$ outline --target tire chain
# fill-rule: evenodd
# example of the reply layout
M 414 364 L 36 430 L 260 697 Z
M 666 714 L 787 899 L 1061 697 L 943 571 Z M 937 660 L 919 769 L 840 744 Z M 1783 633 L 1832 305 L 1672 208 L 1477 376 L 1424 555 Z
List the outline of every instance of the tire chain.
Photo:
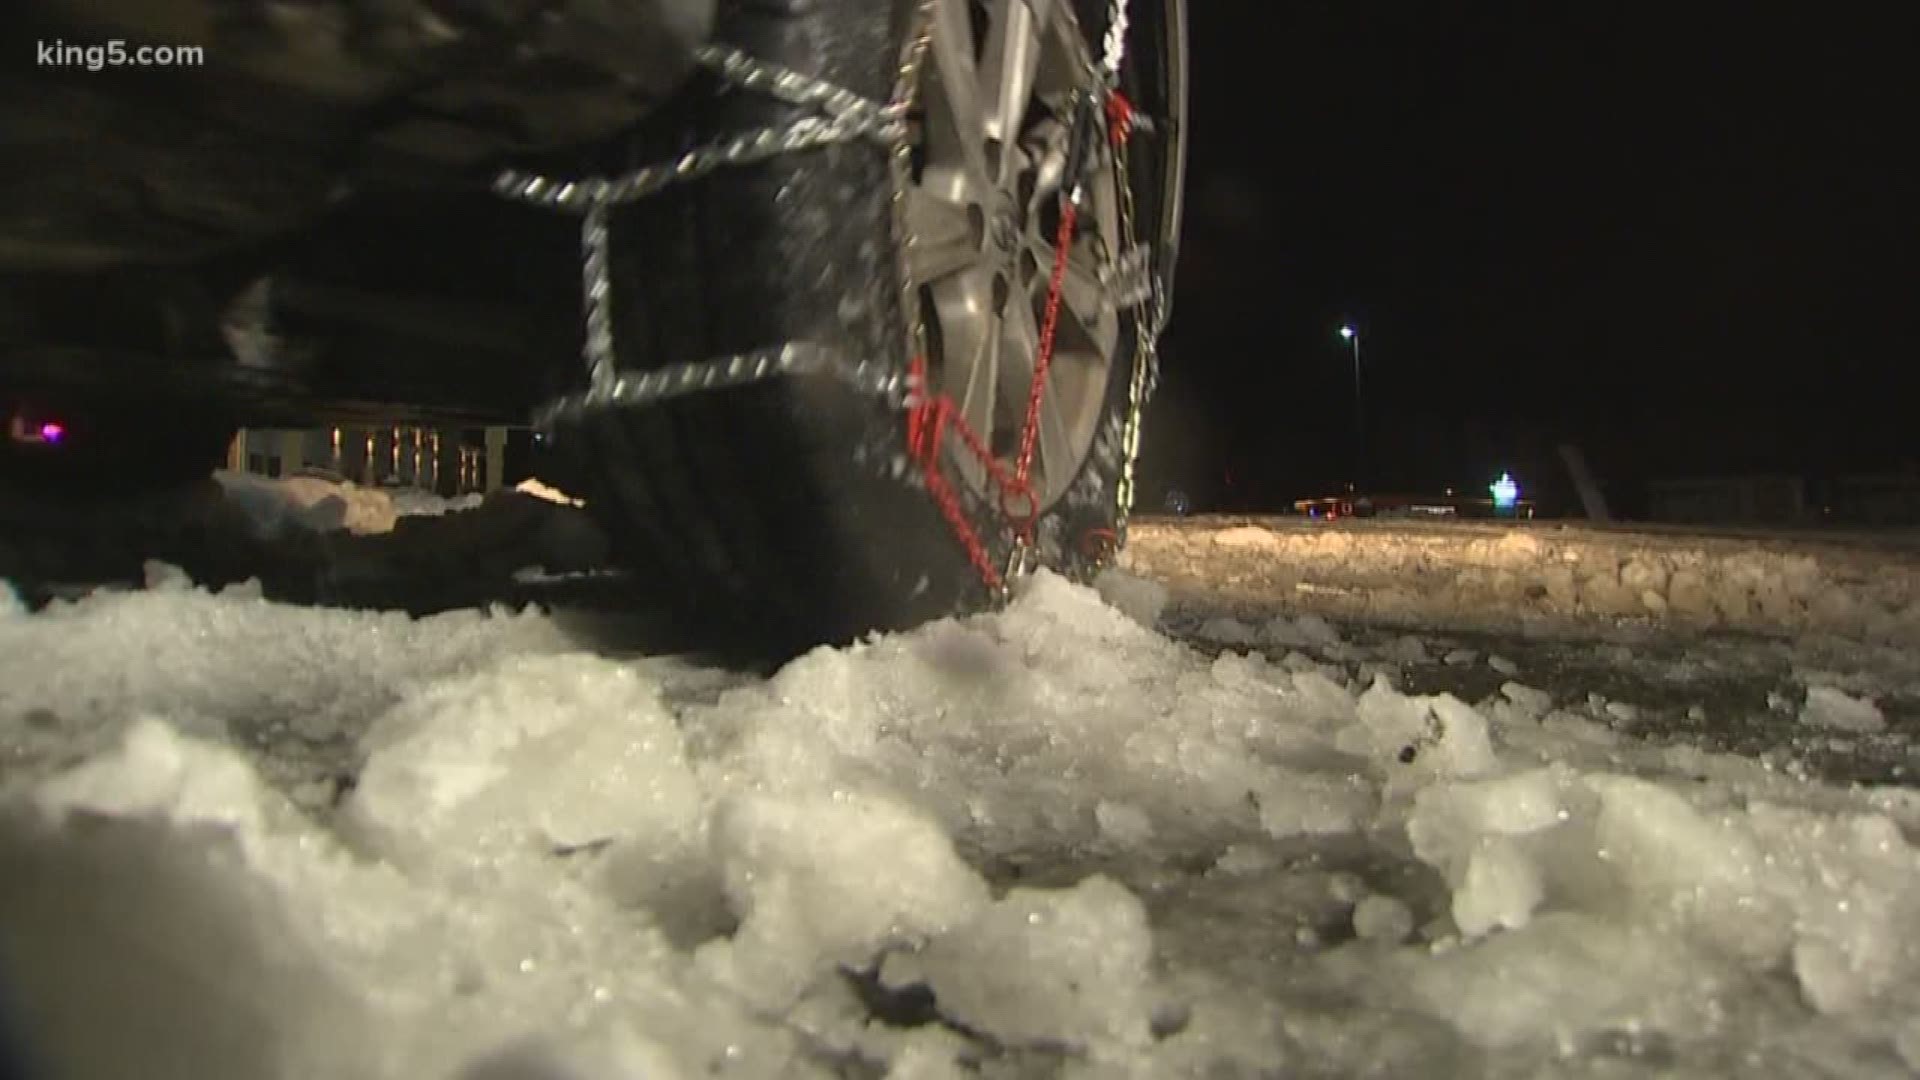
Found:
M 582 354 L 588 377 L 587 390 L 550 401 L 534 413 L 534 426 L 547 430 L 599 408 L 641 407 L 691 394 L 742 387 L 770 379 L 798 376 L 828 377 L 904 411 L 924 393 L 897 364 L 851 359 L 838 349 L 810 342 L 795 342 L 741 354 L 670 364 L 643 373 L 621 374 L 617 368 L 610 316 L 612 286 L 607 256 L 611 209 L 724 169 L 832 145 L 872 138 L 886 146 L 895 186 L 892 201 L 894 226 L 909 356 L 925 356 L 929 338 L 907 262 L 905 201 L 911 178 L 912 145 L 905 117 L 915 97 L 930 47 L 935 0 L 920 0 L 915 9 L 916 29 L 904 47 L 891 100 L 881 103 L 844 88 L 721 45 L 702 47 L 699 63 L 732 87 L 763 93 L 823 113 L 743 133 L 690 149 L 675 159 L 608 178 L 564 180 L 515 169 L 502 170 L 492 185 L 495 193 L 511 201 L 579 215 L 584 331 Z M 1136 346 L 1123 439 L 1121 476 L 1116 486 L 1115 544 L 1097 563 L 1105 566 L 1124 541 L 1134 498 L 1134 469 L 1140 444 L 1142 414 L 1158 378 L 1155 340 L 1166 302 L 1156 282 L 1147 300 L 1153 312 L 1135 320 Z M 1125 55 L 1128 0 L 1113 0 L 1100 73 L 1109 91 L 1115 90 Z M 1133 195 L 1124 144 L 1115 148 L 1122 200 L 1121 235 L 1135 244 Z M 1008 557 L 1009 578 L 1033 569 L 1033 554 L 1016 538 Z

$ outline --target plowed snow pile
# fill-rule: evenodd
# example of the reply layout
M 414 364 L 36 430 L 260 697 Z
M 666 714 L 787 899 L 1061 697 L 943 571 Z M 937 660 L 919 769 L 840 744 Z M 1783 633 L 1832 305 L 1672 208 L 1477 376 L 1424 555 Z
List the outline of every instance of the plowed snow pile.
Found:
M 1660 623 L 1703 629 L 1829 635 L 1920 647 L 1920 560 L 1911 538 L 1842 542 L 1809 534 L 1762 537 L 1724 537 L 1535 526 L 1504 528 L 1488 523 L 1427 524 L 1390 520 L 1329 524 L 1297 518 L 1247 522 L 1206 519 L 1145 521 L 1132 530 L 1126 556 L 1138 572 L 1168 581 L 1179 591 L 1191 586 L 1336 618 L 1412 626 L 1471 626 L 1502 631 L 1563 628 L 1568 624 Z
M 1822 787 L 1740 758 L 1638 744 L 1516 682 L 1485 702 L 1413 697 L 1300 654 L 1208 656 L 1135 623 L 1090 591 L 1041 574 L 1008 611 L 806 656 L 763 682 L 664 660 L 616 661 L 577 652 L 540 614 L 466 612 L 426 619 L 295 608 L 170 582 L 25 613 L 0 593 L 0 951 L 14 1026 L 61 1076 L 221 1077 L 1178 1076 L 1903 1075 L 1920 1068 L 1920 801 L 1911 790 Z M 1861 725 L 1864 712 L 1835 698 L 1821 714 Z M 1154 589 L 1131 583 L 1128 609 L 1152 609 Z
M 390 533 L 401 516 L 434 516 L 479 507 L 484 499 L 477 493 L 448 500 L 422 490 L 373 488 L 317 476 L 300 476 L 271 479 L 252 474 L 224 471 L 214 474 L 226 499 L 238 505 L 261 532 L 270 535 L 286 528 L 303 528 L 321 532 L 341 530 L 361 535 Z

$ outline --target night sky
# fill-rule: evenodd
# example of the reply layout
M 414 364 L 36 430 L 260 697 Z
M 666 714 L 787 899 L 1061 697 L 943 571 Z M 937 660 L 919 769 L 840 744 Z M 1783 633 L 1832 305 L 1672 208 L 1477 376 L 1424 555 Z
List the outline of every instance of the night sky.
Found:
M 1794 16 L 1698 5 L 1194 1 L 1189 219 L 1166 354 L 1167 386 L 1150 416 L 1144 497 L 1153 506 L 1169 484 L 1187 489 L 1201 509 L 1260 509 L 1331 490 L 1354 474 L 1352 359 L 1335 332 L 1344 320 L 1360 326 L 1368 435 L 1367 486 L 1380 490 L 1481 489 L 1504 468 L 1546 500 L 1570 497 L 1553 448 L 1566 439 L 1582 445 L 1618 507 L 1632 513 L 1647 478 L 1741 471 L 1833 472 L 1911 469 L 1920 453 L 1914 422 L 1920 185 L 1896 163 L 1920 143 L 1920 97 L 1909 89 L 1913 27 L 1845 20 L 1828 5 L 1794 5 Z

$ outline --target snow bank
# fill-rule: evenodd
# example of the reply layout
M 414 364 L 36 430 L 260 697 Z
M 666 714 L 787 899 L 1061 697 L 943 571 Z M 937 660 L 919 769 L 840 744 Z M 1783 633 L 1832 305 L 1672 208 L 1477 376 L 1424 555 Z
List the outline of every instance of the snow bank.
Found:
M 1909 791 L 1823 788 L 1743 760 L 1629 743 L 1513 683 L 1488 702 L 1405 695 L 1350 666 L 1202 654 L 1157 634 L 1087 590 L 1041 574 L 1008 611 L 804 656 L 763 682 L 661 660 L 615 661 L 571 651 L 543 617 L 493 612 L 418 620 L 296 609 L 177 584 L 25 612 L 0 605 L 0 966 L 21 1028 L 62 1075 L 384 1077 L 1505 1075 L 1584 1074 L 1898 1075 L 1920 1067 L 1919 800 Z M 1156 599 L 1109 582 L 1142 615 Z M 1323 624 L 1303 620 L 1288 631 L 1324 643 Z
M 422 515 L 434 516 L 479 506 L 483 498 L 476 494 L 447 499 L 425 490 L 366 488 L 353 483 L 314 476 L 298 476 L 274 479 L 243 473 L 222 470 L 214 475 L 228 500 L 238 505 L 252 520 L 262 536 L 271 536 L 291 527 L 318 532 L 345 531 L 358 535 L 380 534 L 392 531 L 400 517 Z
M 1568 623 L 1662 622 L 1690 627 L 1796 634 L 1826 634 L 1881 643 L 1920 645 L 1920 558 L 1908 552 L 1802 540 L 1731 539 L 1556 528 L 1368 522 L 1342 525 L 1285 520 L 1261 523 L 1144 521 L 1133 525 L 1126 557 L 1132 570 L 1190 590 L 1202 588 L 1336 618 L 1394 624 L 1509 630 Z

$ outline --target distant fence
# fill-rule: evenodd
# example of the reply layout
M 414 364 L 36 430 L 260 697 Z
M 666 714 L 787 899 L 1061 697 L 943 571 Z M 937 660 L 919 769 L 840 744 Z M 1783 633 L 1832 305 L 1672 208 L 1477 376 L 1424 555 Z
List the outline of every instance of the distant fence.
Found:
M 1870 525 L 1920 525 L 1920 475 L 1909 473 L 1869 474 L 1840 477 L 1835 481 L 1823 507 L 1828 516 L 1841 521 Z
M 1799 475 L 1761 475 L 1682 478 L 1653 481 L 1649 486 L 1649 516 L 1656 521 L 1704 524 L 1811 525 L 1838 524 L 1875 526 L 1920 524 L 1920 473 L 1849 474 L 1812 483 Z

